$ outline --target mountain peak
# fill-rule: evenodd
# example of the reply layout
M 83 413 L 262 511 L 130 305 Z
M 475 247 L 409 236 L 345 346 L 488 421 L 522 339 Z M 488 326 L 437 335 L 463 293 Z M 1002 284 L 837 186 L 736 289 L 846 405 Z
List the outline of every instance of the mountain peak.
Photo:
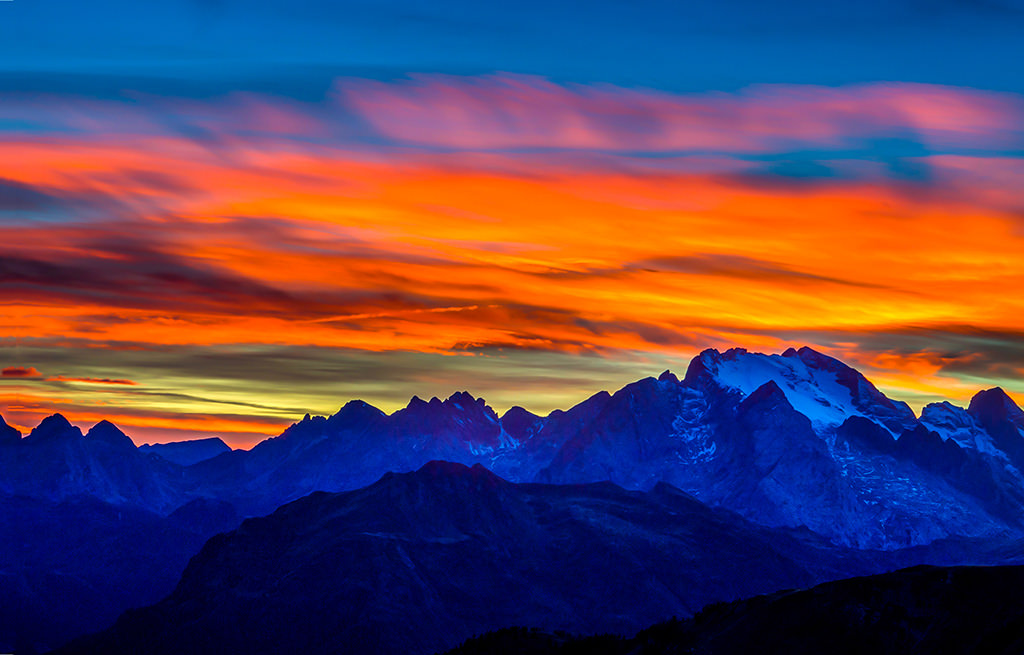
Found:
M 135 449 L 135 444 L 127 435 L 111 422 L 107 420 L 102 420 L 92 427 L 85 436 L 87 440 L 95 442 L 102 442 L 121 447 L 127 446 Z
M 684 383 L 688 386 L 695 386 L 700 382 L 713 377 L 723 357 L 722 353 L 712 347 L 704 350 L 691 360 L 684 376 Z
M 994 387 L 989 389 L 978 392 L 971 400 L 967 411 L 977 418 L 981 419 L 983 423 L 987 421 L 1001 421 L 1008 420 L 1024 428 L 1024 412 L 1006 393 L 1001 387 Z
M 80 430 L 72 425 L 63 415 L 57 413 L 43 419 L 36 428 L 33 429 L 27 438 L 35 442 L 54 439 L 81 438 L 82 434 Z
M 335 414 L 331 417 L 330 422 L 356 423 L 380 418 L 386 416 L 384 412 L 372 405 L 361 400 L 350 400 Z
M 508 420 L 538 420 L 539 416 L 520 406 L 516 405 L 509 408 L 501 417 L 503 421 Z
M 449 406 L 453 405 L 461 409 L 465 409 L 473 405 L 485 406 L 485 402 L 483 398 L 476 398 L 467 391 L 457 391 L 444 401 L 444 404 Z
M 784 392 L 778 384 L 773 380 L 769 380 L 760 386 L 743 401 L 742 405 L 749 406 L 772 403 L 771 404 L 783 403 L 787 406 L 792 407 Z
M 679 381 L 678 377 L 673 373 L 669 370 L 665 370 L 657 379 L 662 382 L 667 382 L 678 383 Z
M 417 480 L 434 482 L 440 480 L 448 482 L 457 481 L 464 481 L 476 487 L 492 488 L 509 483 L 504 480 L 479 463 L 469 466 L 459 463 L 442 460 L 432 460 L 413 473 L 407 474 Z
M 837 359 L 827 355 L 807 346 L 803 346 L 795 352 L 795 356 L 806 364 L 823 370 L 836 371 L 835 372 L 853 370 L 849 366 Z

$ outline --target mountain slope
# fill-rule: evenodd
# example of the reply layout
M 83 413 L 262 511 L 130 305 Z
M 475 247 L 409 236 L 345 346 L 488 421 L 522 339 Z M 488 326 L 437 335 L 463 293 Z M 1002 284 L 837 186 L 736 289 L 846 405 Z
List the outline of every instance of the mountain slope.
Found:
M 246 520 L 237 531 L 213 538 L 192 561 L 173 594 L 153 607 L 126 613 L 110 631 L 75 643 L 63 653 L 138 652 L 161 653 L 283 652 L 324 653 L 428 653 L 449 647 L 474 634 L 508 625 L 540 625 L 549 629 L 631 632 L 655 620 L 691 613 L 710 601 L 728 599 L 841 575 L 841 569 L 874 567 L 847 553 L 847 560 L 812 539 L 757 527 L 730 513 L 712 510 L 665 484 L 647 493 L 631 492 L 609 484 L 562 486 L 508 483 L 481 467 L 433 462 L 410 474 L 389 474 L 365 489 L 339 494 L 318 493 L 285 506 L 266 518 Z

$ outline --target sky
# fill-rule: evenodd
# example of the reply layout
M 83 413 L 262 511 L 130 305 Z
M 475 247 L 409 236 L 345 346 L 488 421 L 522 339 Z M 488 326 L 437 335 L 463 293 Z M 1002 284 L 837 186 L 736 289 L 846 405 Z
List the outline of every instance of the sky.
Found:
M 173 0 L 163 2 L 14 0 L 0 5 L 0 415 L 24 432 L 55 411 L 84 426 L 110 418 L 140 443 L 218 435 L 239 448 L 276 434 L 306 413 L 329 414 L 356 397 L 392 412 L 410 399 L 468 390 L 501 411 L 515 404 L 543 414 L 667 368 L 681 373 L 703 348 L 743 347 L 768 353 L 808 344 L 862 370 L 885 392 L 916 407 L 945 398 L 962 405 L 978 390 L 998 385 L 1024 399 L 1024 1 L 758 2 L 372 2 Z

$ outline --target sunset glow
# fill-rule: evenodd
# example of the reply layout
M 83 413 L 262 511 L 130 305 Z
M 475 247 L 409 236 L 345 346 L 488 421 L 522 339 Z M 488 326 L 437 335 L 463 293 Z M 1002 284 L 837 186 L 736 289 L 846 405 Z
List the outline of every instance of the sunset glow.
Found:
M 216 434 L 238 446 L 277 432 L 306 412 L 329 413 L 354 396 L 393 410 L 413 395 L 446 395 L 464 386 L 502 410 L 515 403 L 542 413 L 668 367 L 682 373 L 689 358 L 705 347 L 743 346 L 772 352 L 808 343 L 864 369 L 885 391 L 914 405 L 944 397 L 962 403 L 980 388 L 1000 384 L 1023 400 L 1024 228 L 1024 97 L 936 85 L 883 83 L 841 87 L 763 85 L 731 93 L 682 93 L 553 82 L 536 76 L 420 76 L 393 82 L 340 77 L 322 101 L 310 102 L 250 93 L 203 99 L 140 96 L 127 101 L 15 95 L 0 108 L 0 126 L 0 140 L 0 253 L 4 374 L 0 394 L 4 417 L 24 430 L 56 410 L 83 424 L 110 417 L 139 441 Z

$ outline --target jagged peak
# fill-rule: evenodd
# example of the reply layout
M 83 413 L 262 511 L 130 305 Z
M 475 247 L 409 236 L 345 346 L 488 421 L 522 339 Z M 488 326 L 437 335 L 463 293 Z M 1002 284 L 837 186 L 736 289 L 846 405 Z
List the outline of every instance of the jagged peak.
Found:
M 313 415 L 307 412 L 300 421 L 292 425 L 292 427 L 303 425 L 322 423 L 327 420 L 325 416 L 319 415 Z
M 678 377 L 673 373 L 669 370 L 666 370 L 658 376 L 657 380 L 661 382 L 665 382 L 678 383 L 679 381 Z
M 442 403 L 447 406 L 454 406 L 461 409 L 466 410 L 474 406 L 482 408 L 486 407 L 486 401 L 481 397 L 479 398 L 475 397 L 467 391 L 455 391 Z
M 497 424 L 498 416 L 483 398 L 477 398 L 466 391 L 456 391 L 443 401 L 436 397 L 432 397 L 428 403 L 417 396 L 413 396 L 405 408 L 395 415 L 418 416 L 426 412 L 425 416 L 438 417 L 451 416 L 456 414 L 471 415 L 483 414 L 490 421 Z
M 316 415 L 311 415 L 307 413 L 299 422 L 294 423 L 288 427 L 278 436 L 267 440 L 293 437 L 300 435 L 307 437 L 312 433 L 319 434 L 318 430 L 322 430 L 327 421 L 327 417 Z M 261 442 L 258 446 L 266 442 Z
M 82 436 L 80 429 L 74 426 L 60 413 L 56 413 L 43 419 L 31 432 L 27 438 L 36 441 L 43 439 L 47 439 L 63 437 L 68 437 L 81 438 Z

